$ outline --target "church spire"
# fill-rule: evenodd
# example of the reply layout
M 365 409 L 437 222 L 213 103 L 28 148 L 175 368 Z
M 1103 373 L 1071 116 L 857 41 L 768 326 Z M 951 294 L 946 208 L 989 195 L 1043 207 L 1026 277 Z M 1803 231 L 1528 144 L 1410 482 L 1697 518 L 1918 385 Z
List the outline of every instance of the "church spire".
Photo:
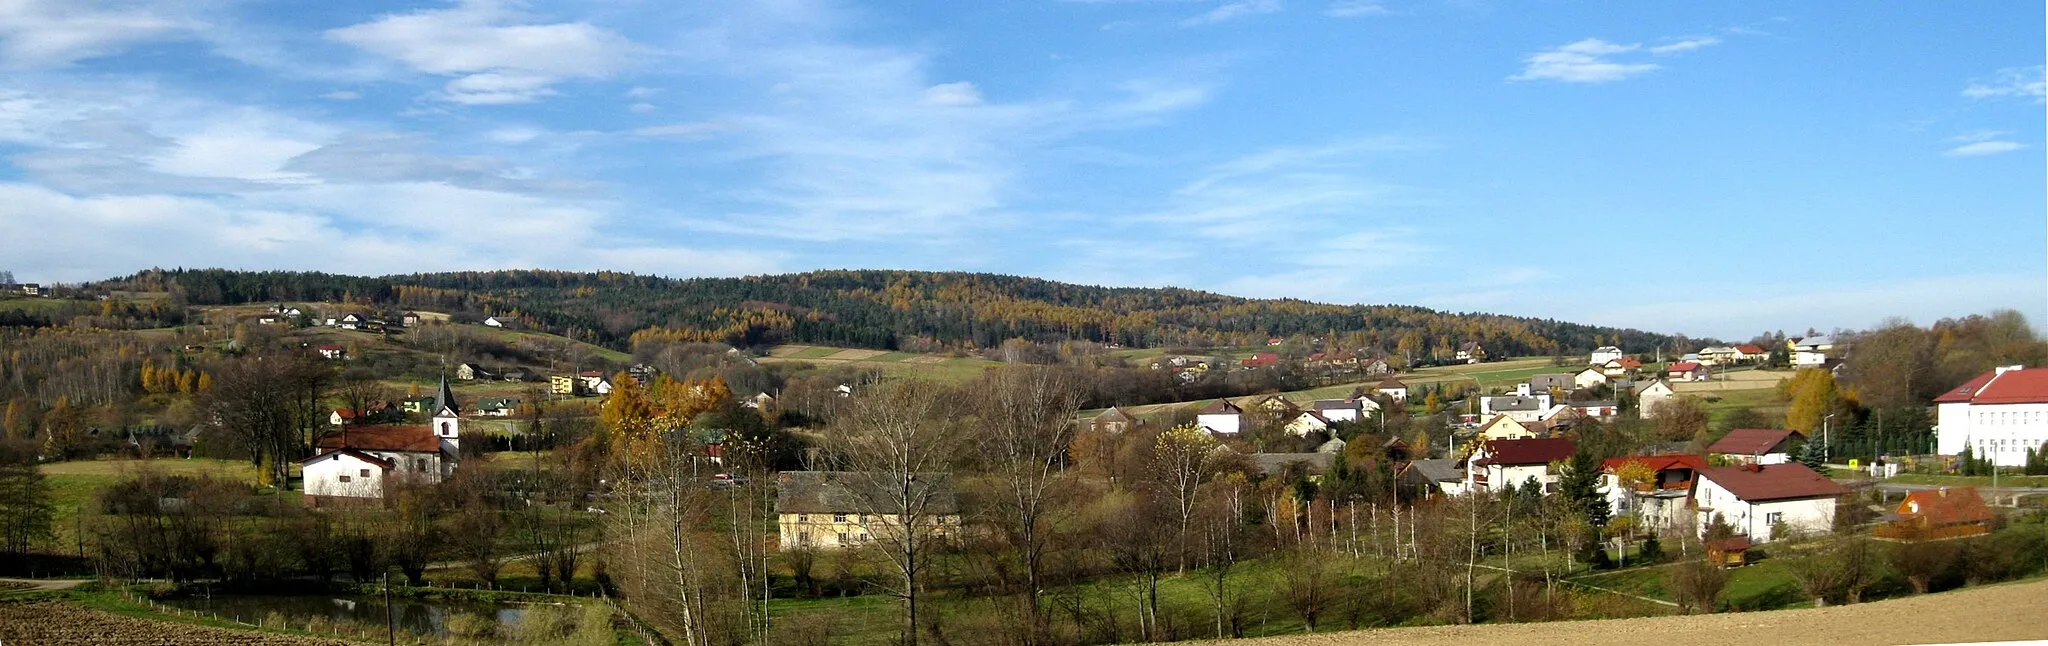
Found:
M 445 374 L 441 376 L 436 405 L 436 413 L 456 414 L 460 412 L 459 404 L 452 392 Z

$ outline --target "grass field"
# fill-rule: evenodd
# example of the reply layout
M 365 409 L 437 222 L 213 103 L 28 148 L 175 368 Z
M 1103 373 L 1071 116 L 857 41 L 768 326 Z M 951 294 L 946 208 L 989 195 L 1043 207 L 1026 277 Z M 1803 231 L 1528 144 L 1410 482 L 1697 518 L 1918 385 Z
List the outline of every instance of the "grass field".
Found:
M 144 461 L 125 459 L 73 461 L 44 464 L 36 468 L 45 475 L 56 513 L 52 525 L 55 535 L 52 543 L 60 547 L 74 545 L 78 539 L 76 522 L 81 510 L 92 503 L 101 490 L 144 469 L 150 469 L 164 474 L 207 475 L 243 482 L 255 483 L 255 468 L 245 461 L 197 458 L 189 459 L 164 458 Z M 288 492 L 284 495 L 297 496 L 298 492 Z
M 980 376 L 984 370 L 1001 364 L 976 357 L 954 357 L 945 355 L 792 344 L 770 348 L 766 357 L 758 360 L 763 363 L 807 363 L 821 367 L 848 366 L 878 370 L 890 379 L 919 379 L 951 383 L 962 383 Z
M 1770 610 L 1811 606 L 1811 601 L 1800 595 L 1790 571 L 1786 568 L 1782 559 L 1766 559 L 1757 563 L 1731 570 L 1724 600 L 1724 607 L 1733 611 Z M 1579 577 L 1573 580 L 1609 589 L 1669 601 L 1674 599 L 1664 587 L 1666 567 L 1643 568 Z

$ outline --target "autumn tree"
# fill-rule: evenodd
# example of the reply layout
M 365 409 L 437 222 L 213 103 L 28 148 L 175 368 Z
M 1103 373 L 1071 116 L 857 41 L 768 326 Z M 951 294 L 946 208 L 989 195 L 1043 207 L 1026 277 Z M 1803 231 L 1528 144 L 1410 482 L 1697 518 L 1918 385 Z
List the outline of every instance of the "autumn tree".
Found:
M 1802 368 L 1795 373 L 1793 377 L 1779 384 L 1779 395 L 1791 403 L 1786 420 L 1787 427 L 1810 436 L 1822 423 L 1824 418 L 1833 411 L 1837 397 L 1835 378 L 1830 371 L 1818 368 Z
M 869 393 L 854 399 L 847 411 L 834 421 L 833 459 L 845 469 L 850 501 L 865 518 L 879 519 L 866 527 L 874 540 L 869 545 L 887 559 L 896 576 L 890 592 L 904 601 L 904 621 L 899 640 L 912 646 L 918 642 L 921 592 L 932 551 L 948 532 L 955 513 L 950 471 L 962 436 L 945 411 L 950 407 L 942 391 L 924 382 L 906 381 L 869 388 Z
M 1027 593 L 1023 595 L 1028 626 L 1025 643 L 1034 644 L 1047 640 L 1045 622 L 1036 591 L 1042 590 L 1045 554 L 1049 541 L 1058 490 L 1064 483 L 1064 463 L 1078 425 L 1073 419 L 1083 397 L 1079 382 L 1068 371 L 1041 367 L 1010 367 L 987 372 L 971 389 L 979 394 L 976 412 L 980 422 L 980 453 L 986 461 L 1000 491 L 993 500 L 1002 525 L 1023 566 Z
M 1671 397 L 1657 403 L 1654 417 L 1660 438 L 1668 442 L 1682 442 L 1690 440 L 1708 428 L 1709 416 L 1698 398 L 1689 396 Z
M 1701 612 L 1711 613 L 1715 610 L 1728 584 L 1728 574 L 1721 564 L 1702 558 L 1693 559 L 1668 567 L 1664 573 L 1665 586 L 1685 614 Z
M 1177 530 L 1177 568 L 1183 571 L 1187 568 L 1188 537 L 1201 486 L 1212 474 L 1212 462 L 1218 443 L 1202 427 L 1190 424 L 1175 427 L 1161 433 L 1155 441 L 1151 471 L 1153 481 L 1163 496 L 1173 507 Z
M 34 403 L 23 399 L 14 399 L 9 401 L 5 412 L 4 423 L 4 438 L 11 440 L 23 440 L 31 437 L 35 434 Z

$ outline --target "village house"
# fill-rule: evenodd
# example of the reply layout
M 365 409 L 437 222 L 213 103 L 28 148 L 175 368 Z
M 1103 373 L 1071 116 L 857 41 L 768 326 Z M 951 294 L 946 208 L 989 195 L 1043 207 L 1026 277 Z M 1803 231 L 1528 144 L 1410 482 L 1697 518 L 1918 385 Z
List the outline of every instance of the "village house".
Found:
M 886 489 L 887 480 L 878 474 L 830 471 L 785 471 L 778 474 L 776 508 L 780 549 L 803 547 L 828 551 L 862 546 L 876 540 L 875 536 L 906 531 L 906 510 L 888 503 L 901 495 Z M 921 509 L 914 508 L 908 511 L 923 517 L 919 527 L 908 528 L 942 539 L 957 536 L 960 526 L 960 514 L 948 473 L 918 473 L 911 478 L 914 490 L 930 493 Z
M 1375 391 L 1386 396 L 1396 404 L 1403 404 L 1409 400 L 1409 389 L 1403 382 L 1394 378 L 1389 378 L 1376 385 Z
M 401 408 L 404 412 L 409 413 L 423 414 L 433 412 L 433 408 L 436 398 L 432 396 L 423 396 L 421 397 L 414 397 L 401 400 Z
M 354 330 L 361 329 L 366 323 L 366 318 L 354 313 L 348 313 L 339 318 L 337 325 L 340 329 L 349 330 Z
M 580 380 L 573 376 L 561 375 L 550 376 L 550 393 L 558 395 L 571 396 L 581 395 Z
M 354 410 L 337 408 L 332 410 L 327 423 L 331 426 L 339 427 L 354 423 L 358 417 L 358 413 Z
M 1142 425 L 1142 421 L 1117 407 L 1112 406 L 1090 419 L 1090 429 L 1099 433 L 1119 434 L 1136 428 Z
M 1674 530 L 1683 531 L 1692 527 L 1689 502 L 1694 482 L 1699 471 L 1707 468 L 1706 460 L 1699 455 L 1658 455 L 1609 458 L 1602 462 L 1601 493 L 1607 498 L 1612 517 L 1634 516 L 1640 526 L 1660 531 Z M 1622 482 L 1625 470 L 1636 476 L 1647 475 L 1646 479 Z M 1630 464 L 1639 466 L 1625 469 Z
M 1391 365 L 1383 358 L 1373 358 L 1363 362 L 1361 368 L 1362 372 L 1369 377 L 1375 377 L 1391 375 L 1394 371 Z
M 476 410 L 479 416 L 506 417 L 513 415 L 521 402 L 519 398 L 503 397 L 486 397 L 479 400 Z
M 506 316 L 492 316 L 484 319 L 481 324 L 488 327 L 507 329 L 521 329 L 521 324 L 518 318 Z
M 1536 391 L 1529 383 L 1517 384 L 1517 393 L 1510 395 L 1496 395 L 1480 396 L 1480 412 L 1481 416 L 1492 415 L 1508 415 L 1522 422 L 1538 421 L 1553 404 L 1553 398 L 1548 392 Z
M 514 368 L 503 372 L 497 375 L 497 379 L 505 382 L 518 383 L 526 381 L 533 378 L 534 374 L 529 370 L 518 368 Z
M 1281 362 L 1281 358 L 1278 354 L 1269 352 L 1260 352 L 1255 354 L 1251 357 L 1245 359 L 1240 362 L 1240 366 L 1245 369 L 1252 369 L 1275 366 Z
M 1528 384 L 1532 393 L 1541 393 L 1546 394 L 1567 392 L 1574 389 L 1573 376 L 1568 373 L 1542 373 L 1530 376 Z
M 1595 400 L 1591 401 L 1571 402 L 1564 405 L 1587 417 L 1605 419 L 1619 415 L 1619 403 L 1612 400 Z
M 1658 413 L 1659 405 L 1675 396 L 1675 392 L 1668 383 L 1661 379 L 1637 383 L 1634 387 L 1637 403 L 1637 409 L 1639 416 L 1645 419 L 1654 419 Z
M 579 375 L 580 386 L 583 392 L 599 396 L 609 395 L 613 389 L 613 383 L 600 371 L 585 371 Z
M 420 326 L 423 322 L 421 315 L 416 312 L 404 312 L 399 319 L 400 326 L 411 328 Z
M 1832 337 L 1823 335 L 1788 342 L 1792 353 L 1792 364 L 1797 367 L 1819 367 L 1826 363 L 1829 357 L 1829 353 L 1834 349 L 1835 343 Z
M 1711 371 L 1707 366 L 1697 361 L 1681 361 L 1669 365 L 1666 370 L 1666 377 L 1673 381 L 1707 381 L 1711 376 Z
M 1794 445 L 1805 441 L 1805 436 L 1797 431 L 1782 429 L 1733 429 L 1707 449 L 1708 454 L 1734 464 L 1782 464 L 1792 461 L 1791 451 Z
M 1768 359 L 1769 353 L 1760 346 L 1752 344 L 1742 344 L 1734 346 L 1733 361 L 1737 363 L 1756 363 Z
M 1458 461 L 1451 459 L 1421 459 L 1409 462 L 1396 473 L 1396 481 L 1403 493 L 1411 494 L 1417 499 L 1424 499 L 1437 495 L 1457 496 L 1465 493 L 1465 476 Z
M 1227 435 L 1237 435 L 1242 429 L 1243 410 L 1227 400 L 1219 399 L 1200 409 L 1197 414 L 1197 424 L 1211 433 Z
M 1286 419 L 1283 429 L 1286 434 L 1297 437 L 1303 437 L 1315 432 L 1327 432 L 1330 428 L 1330 420 L 1317 411 L 1313 410 L 1296 411 Z
M 42 285 L 35 283 L 25 283 L 18 286 L 21 294 L 27 297 L 41 297 L 44 291 Z
M 1358 421 L 1365 411 L 1377 411 L 1380 407 L 1379 403 L 1369 398 L 1334 400 L 1316 400 L 1310 407 L 1325 419 L 1331 422 L 1352 421 Z
M 1732 365 L 1740 354 L 1734 346 L 1709 346 L 1701 350 L 1698 354 L 1700 362 L 1707 365 L 1718 366 Z
M 1485 361 L 1487 353 L 1481 344 L 1476 341 L 1469 341 L 1460 345 L 1455 354 L 1455 359 L 1471 364 L 1475 364 Z
M 1468 460 L 1466 467 L 1466 489 L 1473 493 L 1496 493 L 1505 488 L 1521 488 L 1528 480 L 1536 480 L 1545 495 L 1555 493 L 1560 474 L 1551 468 L 1552 463 L 1559 463 L 1571 458 L 1575 450 L 1574 442 L 1567 438 L 1522 438 L 1524 439 L 1489 440 L 1479 445 Z
M 1601 364 L 1602 369 L 1604 374 L 1611 378 L 1622 378 L 1635 374 L 1641 367 L 1641 362 L 1633 357 L 1624 356 Z
M 773 408 L 776 400 L 775 397 L 765 392 L 760 392 L 753 396 L 741 399 L 741 404 L 743 407 L 761 410 L 768 410 Z M 1102 417 L 1098 414 L 1098 418 Z
M 1998 367 L 1944 393 L 1934 399 L 1937 413 L 1937 452 L 1946 455 L 1958 455 L 1967 447 L 1979 459 L 1988 459 L 2000 466 L 2024 466 L 2028 450 L 2036 450 L 2048 441 L 2048 369 L 2013 365 Z
M 1572 388 L 1581 390 L 1593 388 L 1610 383 L 1610 379 L 1599 366 L 1590 366 L 1577 372 L 1572 375 Z
M 1698 536 L 1705 537 L 1716 518 L 1755 543 L 1764 543 L 1784 538 L 1779 528 L 1801 533 L 1823 533 L 1833 529 L 1837 498 L 1849 492 L 1844 487 L 1798 463 L 1770 464 L 1751 464 L 1729 467 L 1709 467 L 1698 471 L 1692 502 L 1698 524 Z
M 318 351 L 322 358 L 332 360 L 339 360 L 347 358 L 346 348 L 340 345 L 334 344 L 323 344 L 318 347 Z
M 1597 366 L 1622 358 L 1626 354 L 1619 348 L 1611 345 L 1598 347 L 1589 355 L 1589 365 Z
M 1256 400 L 1247 408 L 1265 411 L 1276 415 L 1285 416 L 1289 415 L 1301 409 L 1291 401 L 1283 396 L 1276 394 L 1270 394 Z
M 457 365 L 453 375 L 459 380 L 467 381 L 480 380 L 490 380 L 493 375 L 489 371 L 478 365 L 470 363 L 462 363 Z
M 1885 524 L 1875 529 L 1875 535 L 1881 538 L 1915 541 L 1943 539 L 1988 534 L 1996 516 L 1973 487 L 1944 487 L 1936 490 L 1926 490 L 1909 493 L 1894 511 L 1881 519 Z
M 427 425 L 390 424 L 348 427 L 322 435 L 315 443 L 316 454 L 300 462 L 304 483 L 304 503 L 311 507 L 367 503 L 384 498 L 387 484 L 401 478 L 425 484 L 435 483 L 452 474 L 459 456 L 460 406 L 443 378 L 431 423 Z

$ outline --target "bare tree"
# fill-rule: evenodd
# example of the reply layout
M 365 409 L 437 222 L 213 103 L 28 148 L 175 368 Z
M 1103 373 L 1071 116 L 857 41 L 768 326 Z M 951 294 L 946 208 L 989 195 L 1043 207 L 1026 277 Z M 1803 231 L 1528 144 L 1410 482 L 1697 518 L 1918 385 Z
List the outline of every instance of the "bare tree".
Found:
M 1919 541 L 1894 545 L 1889 555 L 1891 566 L 1908 581 L 1915 593 L 1923 594 L 1928 592 L 1933 582 L 1951 571 L 1959 554 L 1956 544 L 1946 541 Z
M 870 545 L 888 559 L 897 577 L 891 592 L 904 600 L 903 644 L 917 644 L 919 629 L 920 593 L 931 550 L 957 527 L 958 517 L 951 485 L 950 467 L 959 445 L 959 434 L 947 417 L 944 393 L 924 382 L 906 381 L 874 388 L 852 401 L 847 411 L 835 421 L 837 436 L 832 455 L 846 471 L 844 483 L 873 540 Z
M 1083 398 L 1080 384 L 1071 373 L 1047 367 L 1013 367 L 987 373 L 978 388 L 977 410 L 980 420 L 981 455 L 988 460 L 1002 492 L 995 500 L 1003 525 L 1023 565 L 1026 588 L 1024 595 L 1027 625 L 1025 644 L 1045 642 L 1046 626 L 1039 599 L 1043 587 L 1044 559 L 1051 525 L 1055 489 L 1062 484 L 1067 451 L 1078 425 L 1073 420 Z
M 1188 538 L 1201 485 L 1211 476 L 1217 441 L 1199 426 L 1183 425 L 1162 432 L 1155 443 L 1152 465 L 1152 475 L 1158 489 L 1174 507 L 1174 518 L 1177 523 L 1177 569 L 1184 572 L 1187 567 Z
M 1709 613 L 1714 612 L 1728 583 L 1728 573 L 1718 564 L 1705 559 L 1691 559 L 1668 568 L 1664 574 L 1666 587 L 1686 614 L 1701 612 Z
M 335 385 L 334 394 L 342 400 L 344 406 L 355 415 L 362 416 L 367 415 L 375 403 L 389 401 L 392 397 L 392 390 L 377 379 L 370 370 L 362 368 L 353 368 L 343 372 Z

